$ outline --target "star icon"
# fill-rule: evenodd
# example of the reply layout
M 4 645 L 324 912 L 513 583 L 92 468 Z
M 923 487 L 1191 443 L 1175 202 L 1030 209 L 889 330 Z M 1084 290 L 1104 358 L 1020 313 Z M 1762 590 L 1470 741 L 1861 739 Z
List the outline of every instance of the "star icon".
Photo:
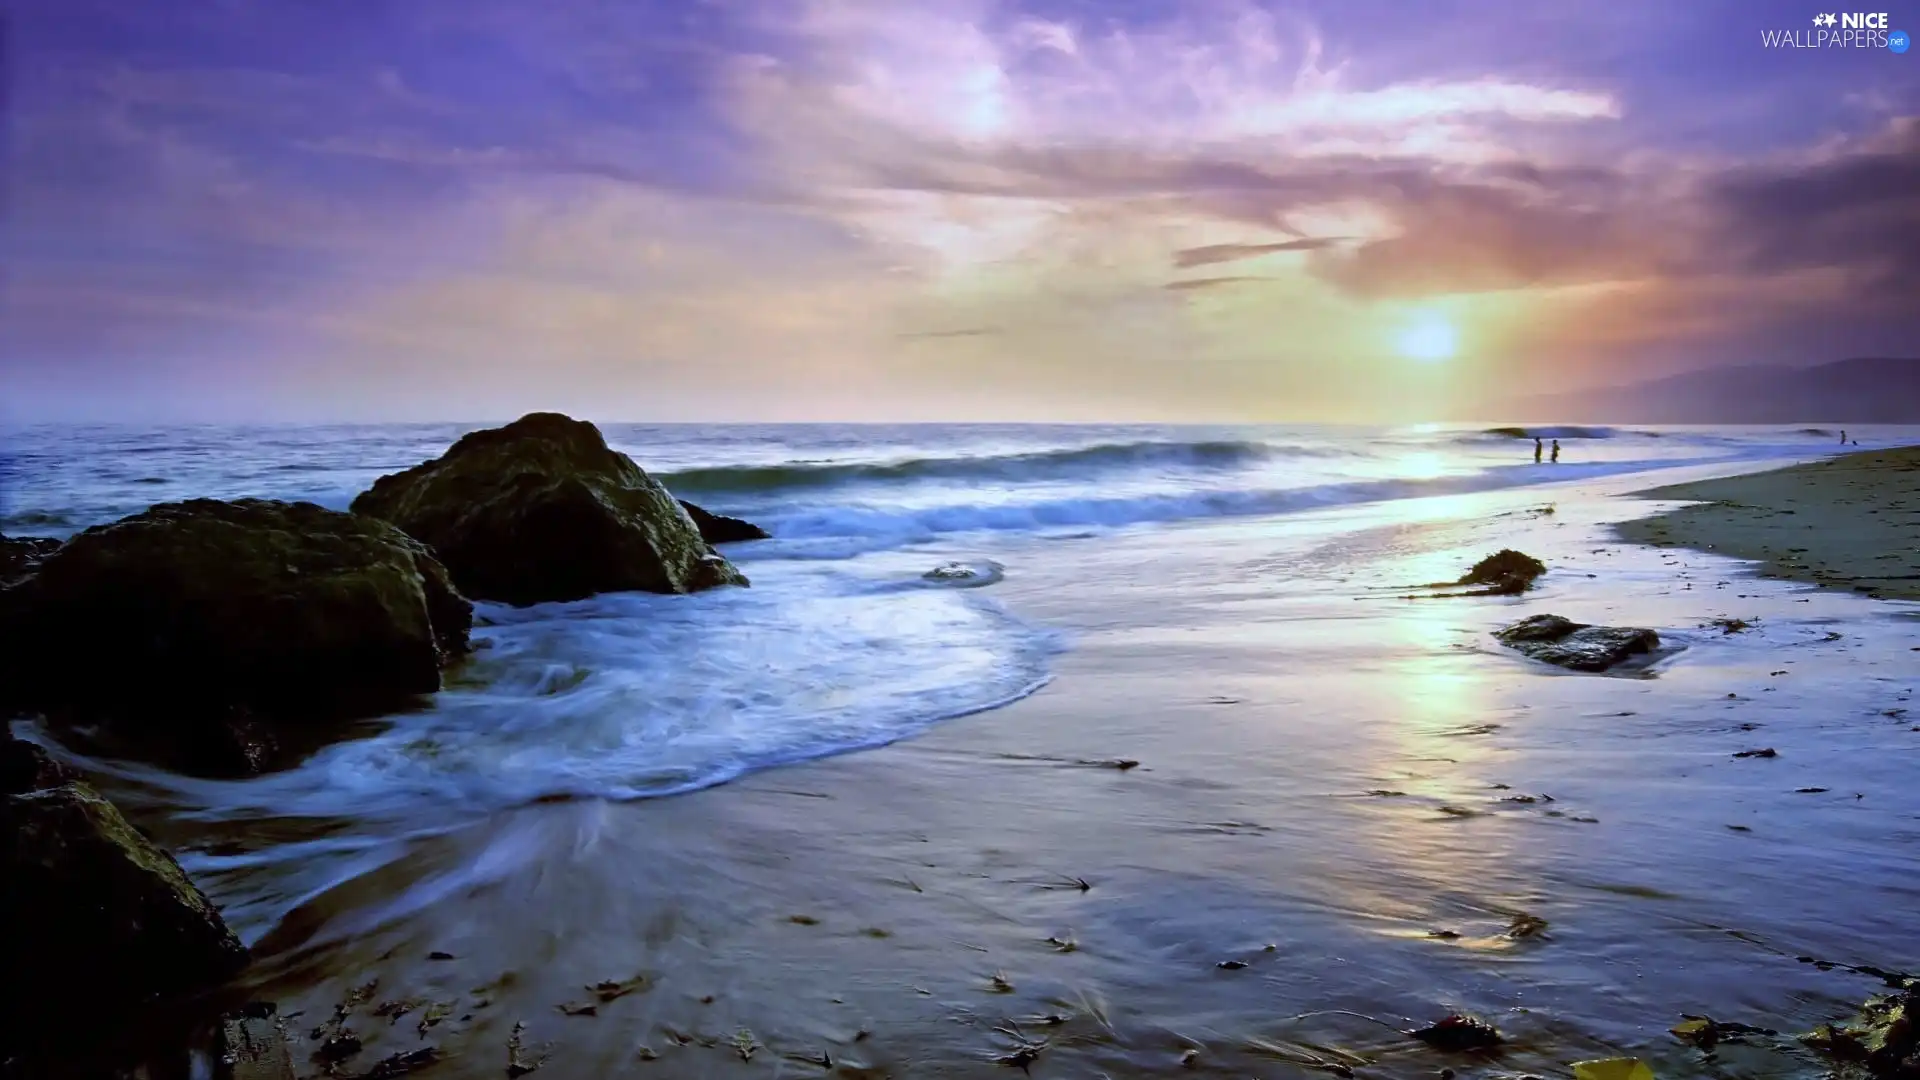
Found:
M 1816 27 L 1824 26 L 1825 15 L 1817 14 L 1812 19 L 1812 24 Z
M 1825 25 L 1830 28 L 1836 24 L 1836 15 L 1829 13 L 1824 15 Z

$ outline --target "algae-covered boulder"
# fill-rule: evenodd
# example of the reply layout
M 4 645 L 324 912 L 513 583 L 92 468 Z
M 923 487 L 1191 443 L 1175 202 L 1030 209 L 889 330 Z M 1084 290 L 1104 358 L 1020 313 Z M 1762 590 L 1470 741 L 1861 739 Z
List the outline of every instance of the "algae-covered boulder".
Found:
M 196 500 L 169 504 L 79 534 L 43 559 L 31 577 L 0 593 L 0 679 L 6 703 L 194 756 L 199 749 L 261 739 L 298 722 L 376 715 L 438 690 L 442 666 L 466 650 L 473 610 L 426 547 L 387 523 L 302 503 Z
M 1856 1018 L 1849 1023 L 1823 1025 L 1801 1039 L 1810 1047 L 1873 1078 L 1920 1078 L 1920 987 L 1914 980 L 1902 978 L 1897 992 L 1868 999 Z
M 388 521 L 430 545 L 466 595 L 518 605 L 579 599 L 601 592 L 638 590 L 662 593 L 685 593 L 725 584 L 746 584 L 746 578 L 710 547 L 681 503 L 626 456 L 610 448 L 594 425 L 554 413 L 532 413 L 503 427 L 467 433 L 439 458 L 381 479 L 352 502 L 354 512 Z
M 770 538 L 771 534 L 761 527 L 742 519 L 713 513 L 685 500 L 677 500 L 693 521 L 701 536 L 709 544 L 718 544 L 740 542 Z
M 246 965 L 248 952 L 174 860 L 134 829 L 109 802 L 84 783 L 73 782 L 0 797 L 0 934 L 6 943 L 8 978 L 18 992 L 0 1016 L 9 1048 L 94 1019 L 111 1021 L 157 1002 L 220 985 Z
M 1504 644 L 1534 659 L 1581 672 L 1603 672 L 1634 657 L 1649 654 L 1661 644 L 1657 632 L 1645 628 L 1596 626 L 1577 623 L 1558 615 L 1543 614 L 1533 616 L 1496 631 L 1494 636 Z

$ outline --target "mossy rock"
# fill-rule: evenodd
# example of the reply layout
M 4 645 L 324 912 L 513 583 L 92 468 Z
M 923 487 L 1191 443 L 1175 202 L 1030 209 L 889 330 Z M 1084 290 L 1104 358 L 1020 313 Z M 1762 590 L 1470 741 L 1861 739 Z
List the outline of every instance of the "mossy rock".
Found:
M 54 721 L 93 726 L 153 748 L 178 752 L 186 768 L 203 752 L 267 743 L 304 723 L 379 715 L 439 690 L 442 668 L 467 650 L 472 608 L 428 549 L 388 523 L 299 502 L 196 500 L 172 503 L 79 534 L 42 559 L 30 576 L 0 593 L 0 673 L 6 706 L 45 713 Z M 247 748 L 235 762 L 205 763 L 212 772 L 260 766 L 260 755 Z
M 244 968 L 249 954 L 205 896 L 188 879 L 176 862 L 131 826 L 113 805 L 84 783 L 73 782 L 0 798 L 0 832 L 4 832 L 4 867 L 0 879 L 0 932 L 7 942 L 9 979 L 17 992 L 0 1017 L 8 1047 L 16 1051 L 81 1028 L 128 1019 L 154 1004 L 216 988 Z
M 352 502 L 354 512 L 388 521 L 430 545 L 467 596 L 518 605 L 573 600 L 612 590 L 686 593 L 721 585 L 745 585 L 747 578 L 713 550 L 684 506 L 628 457 L 610 448 L 594 425 L 554 413 L 532 413 L 503 427 L 467 433 L 439 458 L 380 479 Z

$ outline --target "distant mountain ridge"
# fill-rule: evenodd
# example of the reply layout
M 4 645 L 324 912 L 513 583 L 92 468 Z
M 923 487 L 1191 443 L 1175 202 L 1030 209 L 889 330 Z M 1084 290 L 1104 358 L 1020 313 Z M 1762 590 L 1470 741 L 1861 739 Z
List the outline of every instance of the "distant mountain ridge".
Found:
M 1525 398 L 1508 404 L 1511 415 L 1559 421 L 1660 424 L 1920 423 L 1920 358 L 1854 358 L 1807 368 L 1748 366 L 1712 369 L 1624 386 Z

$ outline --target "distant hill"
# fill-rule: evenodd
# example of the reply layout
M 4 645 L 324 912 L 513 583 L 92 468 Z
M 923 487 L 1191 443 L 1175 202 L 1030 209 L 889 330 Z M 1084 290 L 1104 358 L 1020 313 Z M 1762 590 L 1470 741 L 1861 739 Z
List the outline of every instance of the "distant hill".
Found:
M 1661 424 L 1920 423 L 1920 358 L 1855 358 L 1807 368 L 1755 366 L 1712 369 L 1630 385 L 1523 399 L 1509 404 L 1510 415 L 1537 419 L 1588 422 Z

